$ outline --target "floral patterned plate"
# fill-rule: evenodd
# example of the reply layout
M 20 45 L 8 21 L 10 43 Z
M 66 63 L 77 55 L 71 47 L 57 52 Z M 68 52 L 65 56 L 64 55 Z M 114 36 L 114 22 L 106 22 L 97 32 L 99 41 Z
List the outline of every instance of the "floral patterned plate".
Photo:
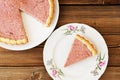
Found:
M 55 80 L 98 80 L 104 72 L 107 66 L 108 62 L 108 49 L 104 39 L 103 38 L 100 34 L 99 32 L 98 32 L 93 28 L 89 26 L 84 24 L 74 23 L 69 23 L 71 24 L 67 24 L 61 27 L 55 31 L 53 33 L 47 41 L 45 45 L 43 54 L 44 60 L 44 64 L 46 68 L 47 71 L 51 77 Z M 98 51 L 98 55 L 88 58 L 79 62 L 68 67 L 64 67 L 64 65 L 70 50 L 75 36 L 75 34 L 79 34 L 85 37 L 91 41 L 95 45 L 96 45 Z

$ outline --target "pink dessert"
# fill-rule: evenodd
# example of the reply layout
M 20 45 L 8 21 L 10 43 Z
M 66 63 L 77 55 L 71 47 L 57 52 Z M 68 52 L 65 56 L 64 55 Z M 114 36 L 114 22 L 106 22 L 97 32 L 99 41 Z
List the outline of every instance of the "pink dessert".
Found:
M 24 29 L 22 20 L 21 15 L 19 9 L 20 5 L 19 4 L 19 0 L 0 0 L 0 37 L 8 38 L 12 40 L 16 40 L 25 39 L 26 38 L 25 31 Z
M 54 6 L 54 0 L 0 0 L 0 42 L 3 42 L 9 44 L 24 44 L 28 42 L 28 41 L 24 28 L 21 15 L 21 11 L 22 11 L 32 16 L 36 19 L 40 21 L 47 26 L 50 26 L 53 16 Z
M 65 67 L 69 66 L 70 65 L 74 64 L 80 61 L 89 57 L 97 54 L 97 51 L 96 50 L 90 42 L 83 37 L 79 35 L 76 35 L 76 37 L 74 41 L 71 49 L 69 53 L 68 57 L 64 66 Z
M 47 20 L 49 16 L 49 11 L 50 7 L 49 0 L 27 0 L 23 0 L 21 4 L 21 8 L 20 9 L 24 12 L 34 17 L 39 21 L 45 24 L 46 24 Z M 50 0 L 51 1 L 53 0 Z

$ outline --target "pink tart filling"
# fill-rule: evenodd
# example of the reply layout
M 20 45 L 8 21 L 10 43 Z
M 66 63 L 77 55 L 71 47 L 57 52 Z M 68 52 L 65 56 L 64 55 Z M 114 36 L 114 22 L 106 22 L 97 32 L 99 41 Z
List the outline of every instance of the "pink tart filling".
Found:
M 89 56 L 93 56 L 92 55 L 90 51 L 87 47 L 87 46 L 77 39 L 75 39 L 70 52 L 66 62 L 64 66 L 65 67 L 80 61 L 81 60 L 82 60 L 89 57 Z
M 9 44 L 9 40 L 8 39 L 15 41 L 16 40 L 23 40 L 23 39 L 27 40 L 27 38 L 23 24 L 22 18 L 21 15 L 21 11 L 23 11 L 23 12 L 28 14 L 29 15 L 30 15 L 39 21 L 46 25 L 49 25 L 51 21 L 50 21 L 52 18 L 53 9 L 52 9 L 54 7 L 52 6 L 53 2 L 52 0 L 0 0 L 0 36 L 1 42 L 5 42 L 5 44 L 7 40 Z M 52 8 L 51 7 L 51 6 L 53 7 Z M 51 8 L 51 12 L 50 9 Z
M 17 0 L 0 0 L 0 37 L 8 38 L 14 40 L 24 39 L 26 36 L 25 37 L 25 32 L 23 26 L 21 15 L 19 9 L 20 5 L 19 7 L 19 1 Z
M 46 21 L 49 15 L 49 1 L 47 0 L 23 0 L 21 4 L 21 8 L 20 9 L 24 12 L 25 12 L 30 15 L 34 17 L 38 20 L 42 22 L 42 23 L 46 23 Z

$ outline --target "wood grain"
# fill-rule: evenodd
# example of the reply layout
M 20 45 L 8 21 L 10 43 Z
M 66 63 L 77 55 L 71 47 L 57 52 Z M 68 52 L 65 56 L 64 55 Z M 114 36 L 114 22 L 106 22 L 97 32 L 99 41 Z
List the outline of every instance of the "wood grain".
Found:
M 0 70 L 0 80 L 51 80 L 50 76 L 48 75 L 45 69 L 46 68 L 40 67 L 1 67 Z
M 60 4 L 103 4 L 102 0 L 59 0 Z
M 4 67 L 9 66 L 11 66 L 18 67 L 16 66 L 20 67 L 24 66 L 25 67 L 30 66 L 34 67 L 32 66 L 43 66 L 43 56 L 42 58 L 43 54 L 42 55 L 43 51 L 43 48 L 36 48 L 26 51 L 18 52 L 10 51 L 2 49 L 0 49 L 0 66 L 6 66 Z M 109 66 L 120 66 L 120 55 L 119 53 L 120 49 L 119 47 L 117 48 L 109 48 L 109 53 L 110 57 L 109 62 Z
M 101 4 L 103 5 L 108 4 L 120 4 L 120 0 L 59 0 L 60 4 L 66 4 L 64 5 L 69 4 L 76 4 L 74 5 L 78 4 L 85 5 L 86 4 L 90 4 L 88 5 L 93 4 L 91 5 L 96 4 L 98 4 L 96 5 Z
M 104 38 L 109 48 L 110 47 L 120 47 L 120 35 L 103 35 Z
M 65 24 L 73 22 L 78 23 L 82 23 L 87 24 L 98 30 L 103 36 L 109 48 L 109 61 L 107 69 L 104 74 L 99 80 L 120 80 L 120 0 L 59 0 L 60 4 L 60 15 L 56 29 Z M 0 80 L 52 80 L 46 71 L 43 62 L 43 49 L 45 42 L 40 45 L 32 49 L 24 51 L 12 51 L 1 48 L 0 49 Z
M 61 11 L 60 16 L 57 27 L 58 27 L 65 24 L 73 22 L 84 23 L 89 25 L 93 27 L 103 34 L 120 34 L 120 6 L 61 6 L 60 11 Z
M 43 49 L 41 48 L 34 48 L 30 50 L 24 51 L 11 51 L 4 49 L 0 48 L 0 66 L 38 66 L 43 65 L 43 59 L 42 59 L 43 57 L 42 52 L 43 54 Z
M 3 80 L 52 80 L 46 71 L 45 68 L 41 67 L 1 67 L 0 70 L 0 79 Z M 119 80 L 120 78 L 120 67 L 108 67 L 105 73 L 104 74 L 99 80 Z
M 109 48 L 109 62 L 108 66 L 110 66 L 119 67 L 120 65 L 120 57 L 119 59 L 120 55 L 120 47 L 116 48 Z
M 120 67 L 108 67 L 105 73 L 104 74 L 100 79 L 101 80 L 119 80 L 120 78 Z

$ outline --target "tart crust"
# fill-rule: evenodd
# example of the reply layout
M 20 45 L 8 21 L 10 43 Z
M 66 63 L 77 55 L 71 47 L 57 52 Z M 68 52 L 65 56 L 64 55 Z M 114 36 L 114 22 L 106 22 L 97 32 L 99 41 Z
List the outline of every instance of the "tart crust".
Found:
M 45 25 L 48 27 L 49 27 L 52 21 L 54 13 L 54 0 L 48 0 L 50 6 L 49 11 L 49 15 L 46 21 Z
M 18 40 L 13 40 L 6 38 L 0 37 L 0 42 L 3 42 L 7 44 L 16 45 L 25 44 L 29 41 L 28 40 L 27 38 Z
M 76 36 L 76 40 L 77 39 L 84 43 L 91 52 L 93 56 L 97 54 L 97 51 L 93 44 L 88 41 L 88 40 L 81 36 L 77 34 Z

